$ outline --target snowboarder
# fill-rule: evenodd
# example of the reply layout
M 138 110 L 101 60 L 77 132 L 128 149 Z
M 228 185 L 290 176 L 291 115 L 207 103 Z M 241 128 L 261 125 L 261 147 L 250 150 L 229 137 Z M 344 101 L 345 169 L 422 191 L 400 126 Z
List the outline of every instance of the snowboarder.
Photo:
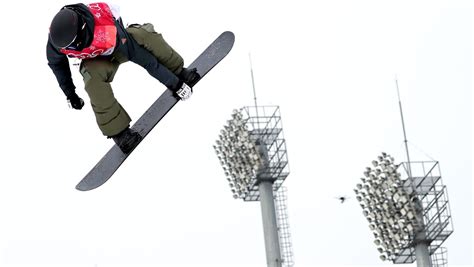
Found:
M 115 98 L 110 84 L 120 64 L 131 61 L 142 66 L 148 73 L 174 92 L 179 99 L 186 100 L 192 95 L 192 88 L 187 85 L 200 78 L 195 69 L 188 69 L 183 67 L 184 63 L 182 57 L 163 39 L 162 35 L 156 32 L 152 24 L 146 23 L 142 25 L 132 24 L 125 28 L 120 17 L 118 7 L 104 3 L 92 3 L 87 5 L 81 4 L 66 5 L 56 14 L 51 23 L 47 47 L 47 57 L 48 63 L 54 74 L 71 107 L 78 110 L 82 109 L 84 102 L 76 93 L 69 66 L 68 56 L 81 59 L 80 70 L 99 128 L 105 136 L 112 139 L 126 155 L 132 151 L 142 138 L 139 133 L 130 128 L 131 119 L 125 110 Z

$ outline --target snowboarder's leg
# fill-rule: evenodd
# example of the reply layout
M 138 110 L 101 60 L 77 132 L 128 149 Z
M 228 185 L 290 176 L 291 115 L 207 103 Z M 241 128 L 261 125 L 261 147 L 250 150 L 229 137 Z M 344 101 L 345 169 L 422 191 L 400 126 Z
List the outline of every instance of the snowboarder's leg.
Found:
M 195 84 L 200 77 L 195 69 L 187 69 L 183 67 L 183 58 L 163 39 L 162 35 L 155 32 L 152 24 L 147 23 L 143 25 L 134 24 L 127 28 L 127 31 L 132 38 L 129 43 L 133 48 L 129 56 L 130 61 L 137 63 L 143 67 L 153 76 L 175 93 L 183 100 L 187 99 L 192 93 L 191 85 Z M 184 93 L 179 94 L 180 91 Z
M 145 68 L 150 75 L 159 81 L 168 88 L 172 90 L 176 90 L 180 85 L 180 79 L 170 70 L 158 61 L 158 59 L 148 50 L 141 46 L 132 38 L 128 43 L 129 46 L 131 46 L 128 53 L 128 59 L 133 62 Z
M 131 119 L 127 113 L 114 96 L 110 83 L 113 79 L 116 72 L 120 64 L 104 59 L 90 59 L 88 60 L 83 60 L 80 71 L 84 79 L 85 89 L 89 95 L 91 104 L 96 117 L 97 124 L 104 135 L 110 137 L 120 133 L 129 126 Z
M 170 70 L 176 75 L 180 73 L 182 69 L 184 64 L 183 59 L 164 39 L 161 34 L 157 33 L 154 29 L 153 25 L 149 23 L 142 24 L 144 25 L 134 24 L 130 25 L 127 29 L 127 31 L 134 39 L 139 45 L 143 47 L 147 50 L 151 52 L 158 60 L 162 64 Z

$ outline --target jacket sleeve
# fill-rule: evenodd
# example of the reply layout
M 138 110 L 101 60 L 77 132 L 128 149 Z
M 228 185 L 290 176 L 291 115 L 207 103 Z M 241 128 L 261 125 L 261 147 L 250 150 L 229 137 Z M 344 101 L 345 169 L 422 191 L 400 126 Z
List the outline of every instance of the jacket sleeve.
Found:
M 66 55 L 59 52 L 57 48 L 54 47 L 48 37 L 48 41 L 46 49 L 48 64 L 51 69 L 56 77 L 57 80 L 60 87 L 66 96 L 67 98 L 75 93 L 75 86 L 72 79 L 71 72 L 69 65 L 69 61 Z

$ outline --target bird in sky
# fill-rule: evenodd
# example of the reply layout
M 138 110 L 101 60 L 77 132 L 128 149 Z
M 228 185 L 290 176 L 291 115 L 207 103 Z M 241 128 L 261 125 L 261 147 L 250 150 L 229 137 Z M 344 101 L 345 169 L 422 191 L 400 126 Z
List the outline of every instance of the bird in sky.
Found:
M 343 203 L 348 199 L 350 199 L 346 196 L 339 196 L 335 198 L 339 200 L 340 200 L 341 204 Z

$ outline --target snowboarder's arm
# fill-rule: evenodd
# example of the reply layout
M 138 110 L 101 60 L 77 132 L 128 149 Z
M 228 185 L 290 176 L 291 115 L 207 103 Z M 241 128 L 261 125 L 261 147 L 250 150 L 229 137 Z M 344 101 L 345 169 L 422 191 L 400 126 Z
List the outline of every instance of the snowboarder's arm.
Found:
M 71 72 L 69 65 L 69 62 L 67 56 L 59 52 L 52 44 L 48 39 L 46 51 L 47 55 L 48 65 L 52 70 L 57 80 L 60 87 L 64 93 L 68 98 L 75 95 L 75 86 L 72 79 Z

